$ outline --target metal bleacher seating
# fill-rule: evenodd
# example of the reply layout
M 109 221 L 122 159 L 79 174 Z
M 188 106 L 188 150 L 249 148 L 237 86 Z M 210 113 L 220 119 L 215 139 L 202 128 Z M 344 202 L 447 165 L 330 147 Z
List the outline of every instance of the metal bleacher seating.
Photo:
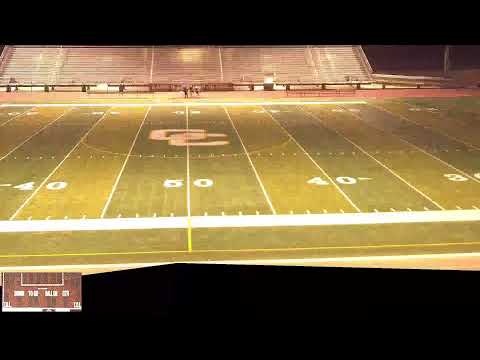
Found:
M 371 77 L 371 71 L 363 59 L 360 47 L 347 45 L 329 46 L 237 47 L 231 46 L 219 47 L 215 46 L 153 47 L 108 47 L 52 46 L 48 47 L 32 46 L 8 46 L 4 52 L 0 70 L 0 84 L 15 82 L 21 84 L 49 84 L 66 85 L 75 84 L 120 83 L 133 84 L 194 82 L 199 83 L 262 83 L 266 76 L 273 75 L 276 83 L 329 83 L 351 81 L 368 81 Z

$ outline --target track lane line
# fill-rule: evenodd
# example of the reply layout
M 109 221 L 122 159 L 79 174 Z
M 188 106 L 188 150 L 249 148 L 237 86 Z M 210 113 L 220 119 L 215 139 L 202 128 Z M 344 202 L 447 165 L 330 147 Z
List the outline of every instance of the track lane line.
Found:
M 277 121 L 273 115 L 262 106 L 262 108 L 271 118 L 295 143 L 301 150 L 311 161 L 329 180 L 332 184 L 342 195 L 347 201 L 356 211 L 360 213 L 361 211 L 360 209 L 350 198 L 338 185 L 314 159 L 310 155 L 286 129 Z
M 238 131 L 229 113 L 227 107 L 223 106 L 224 110 L 226 113 L 235 131 L 245 153 L 251 166 L 254 173 L 261 188 L 267 202 L 271 210 L 274 215 L 276 214 L 276 211 L 265 188 L 263 183 L 254 165 L 248 152 Z
M 139 135 L 142 129 L 146 119 L 149 113 L 150 113 L 151 108 L 150 106 L 147 110 L 131 145 L 128 153 L 121 168 L 113 186 L 110 193 L 106 203 L 101 213 L 101 218 L 105 218 L 104 217 L 109 207 L 122 175 L 130 157 Z
M 333 131 L 340 136 L 357 148 L 360 151 L 385 169 L 408 186 L 441 210 L 445 210 L 445 208 L 431 198 L 413 185 L 404 179 L 398 174 L 373 156 L 360 146 L 336 130 L 324 124 L 317 116 L 302 108 L 300 109 L 315 119 L 327 128 Z
M 187 165 L 187 187 L 186 191 L 187 199 L 187 245 L 188 252 L 192 252 L 192 237 L 191 214 L 191 205 L 190 182 L 190 160 L 189 125 L 189 108 L 187 103 L 185 106 L 186 121 L 187 137 L 186 135 Z
M 30 202 L 42 188 L 47 182 L 71 155 L 83 142 L 90 132 L 94 130 L 97 125 L 109 114 L 109 109 L 104 112 L 104 113 L 90 128 L 80 139 L 77 143 L 64 158 L 50 173 L 41 183 L 15 212 L 8 220 L 14 220 L 27 204 L 31 203 Z
M 283 248 L 264 248 L 242 249 L 217 249 L 195 250 L 194 253 L 219 253 L 223 252 L 227 253 L 256 252 L 260 253 L 265 252 L 292 252 L 299 251 L 322 250 L 349 250 L 374 249 L 403 248 L 428 247 L 439 247 L 443 246 L 447 247 L 456 246 L 473 246 L 480 245 L 479 241 L 474 241 L 472 242 L 457 242 L 435 243 L 421 243 L 399 244 L 372 245 L 348 246 L 333 246 L 311 247 Z M 185 250 L 159 250 L 157 251 L 142 251 L 120 252 L 84 253 L 70 253 L 48 254 L 0 254 L 0 258 L 27 258 L 50 257 L 64 257 L 101 256 L 124 255 L 181 254 L 188 254 L 189 252 Z M 179 261 L 170 261 L 174 263 Z

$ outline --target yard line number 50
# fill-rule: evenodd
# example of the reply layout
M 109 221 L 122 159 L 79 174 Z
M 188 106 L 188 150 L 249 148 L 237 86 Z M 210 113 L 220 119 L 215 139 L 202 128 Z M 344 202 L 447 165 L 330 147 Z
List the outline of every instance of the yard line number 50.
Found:
M 164 181 L 164 187 L 169 188 L 176 188 L 181 187 L 185 184 L 183 184 L 184 180 L 181 179 L 173 180 L 168 179 Z M 204 178 L 206 179 L 197 179 L 193 181 L 193 185 L 202 188 L 211 187 L 213 184 L 213 180 Z

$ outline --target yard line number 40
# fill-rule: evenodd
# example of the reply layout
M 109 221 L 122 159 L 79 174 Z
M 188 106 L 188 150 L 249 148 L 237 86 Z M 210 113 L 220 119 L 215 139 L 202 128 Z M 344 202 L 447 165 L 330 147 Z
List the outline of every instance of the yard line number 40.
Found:
M 46 188 L 49 190 L 60 190 L 64 189 L 69 185 L 65 182 L 52 182 L 48 184 L 47 183 Z M 35 182 L 28 182 L 26 183 L 14 186 L 12 187 L 14 188 L 23 191 L 30 191 L 34 190 L 35 184 Z

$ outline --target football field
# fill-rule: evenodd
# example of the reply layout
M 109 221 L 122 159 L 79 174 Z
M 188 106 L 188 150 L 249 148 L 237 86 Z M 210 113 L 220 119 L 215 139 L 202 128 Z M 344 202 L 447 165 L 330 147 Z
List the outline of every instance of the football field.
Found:
M 0 265 L 34 265 L 265 259 L 470 252 L 480 250 L 480 99 L 475 97 L 434 99 L 428 98 L 377 100 L 308 101 L 233 103 L 142 103 L 0 104 Z

